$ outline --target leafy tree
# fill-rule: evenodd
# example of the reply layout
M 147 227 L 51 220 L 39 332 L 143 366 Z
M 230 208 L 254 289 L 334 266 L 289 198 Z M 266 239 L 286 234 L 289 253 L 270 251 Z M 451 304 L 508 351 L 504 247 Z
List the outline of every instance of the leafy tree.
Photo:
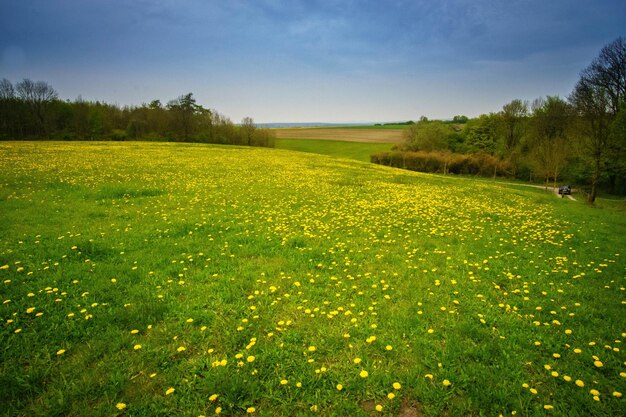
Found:
M 498 115 L 492 113 L 489 115 L 481 115 L 479 118 L 469 121 L 466 126 L 464 131 L 465 139 L 465 144 L 469 152 L 483 152 L 492 155 L 495 153 L 496 148 Z
M 404 133 L 405 141 L 401 148 L 410 151 L 430 151 L 447 149 L 448 145 L 448 135 L 452 132 L 443 123 L 436 121 L 430 122 L 423 116 L 419 122 L 409 127 Z
M 512 174 L 515 176 L 519 162 L 521 151 L 521 143 L 526 131 L 528 112 L 528 102 L 516 99 L 504 105 L 499 115 L 499 152 L 502 157 L 509 162 L 512 168 Z
M 566 101 L 556 96 L 548 96 L 546 100 L 538 99 L 533 103 L 533 116 L 530 122 L 530 152 L 528 156 L 533 171 L 544 179 L 547 184 L 550 178 L 554 180 L 554 187 L 570 156 L 572 144 L 570 131 L 572 108 Z

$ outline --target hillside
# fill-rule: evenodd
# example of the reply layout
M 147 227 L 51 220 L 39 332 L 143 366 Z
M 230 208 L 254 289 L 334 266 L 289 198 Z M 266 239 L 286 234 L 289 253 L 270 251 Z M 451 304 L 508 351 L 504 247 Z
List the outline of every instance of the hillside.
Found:
M 626 221 L 623 212 L 607 207 L 596 209 L 534 189 L 463 178 L 449 178 L 403 171 L 351 160 L 285 150 L 197 144 L 145 143 L 1 142 L 0 147 L 0 253 L 1 325 L 0 399 L 5 414 L 10 416 L 209 415 L 218 412 L 228 415 L 374 415 L 510 415 L 616 416 L 626 414 L 622 393 L 626 391 L 624 307 L 626 302 Z

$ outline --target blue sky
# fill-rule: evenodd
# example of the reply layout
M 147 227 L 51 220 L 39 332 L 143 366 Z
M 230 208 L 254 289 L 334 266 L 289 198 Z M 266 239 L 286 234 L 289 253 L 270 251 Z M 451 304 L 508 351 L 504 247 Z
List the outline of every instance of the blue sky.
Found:
M 259 122 L 342 122 L 414 120 L 424 115 L 430 118 L 448 118 L 458 114 L 473 116 L 497 110 L 514 98 L 531 100 L 542 95 L 569 95 L 582 69 L 589 64 L 603 46 L 619 36 L 626 36 L 626 2 L 613 0 L 581 1 L 550 0 L 464 1 L 246 0 L 0 0 L 0 77 L 16 82 L 24 78 L 48 81 L 64 99 L 84 98 L 134 106 L 157 98 L 164 102 L 191 91 L 199 103 L 237 120 L 249 115 Z

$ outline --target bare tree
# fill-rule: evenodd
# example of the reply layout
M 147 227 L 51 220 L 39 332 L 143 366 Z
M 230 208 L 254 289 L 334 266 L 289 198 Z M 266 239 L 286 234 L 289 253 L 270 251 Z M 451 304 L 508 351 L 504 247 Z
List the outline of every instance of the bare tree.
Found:
M 626 41 L 621 36 L 601 49 L 599 56 L 581 73 L 581 80 L 593 87 L 604 90 L 610 100 L 610 105 L 611 113 L 615 115 L 619 110 L 621 103 L 626 97 Z
M 597 185 L 604 171 L 611 147 L 611 142 L 614 137 L 611 133 L 611 125 L 619 111 L 621 103 L 626 99 L 626 41 L 621 37 L 602 48 L 597 58 L 584 70 L 569 99 L 576 109 L 579 134 L 582 156 L 589 160 L 592 167 L 591 188 L 588 201 L 594 203 L 597 193 Z
M 56 91 L 47 83 L 43 81 L 34 82 L 28 78 L 16 84 L 17 97 L 26 103 L 30 109 L 41 134 L 48 137 L 48 120 L 50 103 L 58 98 Z
M 14 88 L 12 84 L 8 79 L 4 78 L 0 81 L 0 100 L 9 100 L 14 98 L 15 96 L 15 92 Z

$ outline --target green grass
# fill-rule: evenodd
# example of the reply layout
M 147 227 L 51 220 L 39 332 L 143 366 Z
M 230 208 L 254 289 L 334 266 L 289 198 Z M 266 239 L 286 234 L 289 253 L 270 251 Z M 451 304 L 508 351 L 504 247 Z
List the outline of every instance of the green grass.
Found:
M 379 143 L 354 142 L 327 140 L 304 139 L 276 139 L 276 148 L 296 151 L 314 153 L 343 158 L 354 159 L 359 161 L 370 162 L 370 155 L 377 152 L 386 151 L 390 150 L 393 144 Z
M 244 415 L 251 406 L 257 415 L 365 415 L 484 416 L 510 415 L 625 416 L 625 401 L 612 393 L 625 393 L 626 217 L 620 207 L 595 208 L 528 188 L 408 172 L 346 159 L 282 150 L 162 143 L 4 143 L 0 144 L 0 402 L 5 416 L 131 416 L 212 415 L 219 406 L 224 415 Z

